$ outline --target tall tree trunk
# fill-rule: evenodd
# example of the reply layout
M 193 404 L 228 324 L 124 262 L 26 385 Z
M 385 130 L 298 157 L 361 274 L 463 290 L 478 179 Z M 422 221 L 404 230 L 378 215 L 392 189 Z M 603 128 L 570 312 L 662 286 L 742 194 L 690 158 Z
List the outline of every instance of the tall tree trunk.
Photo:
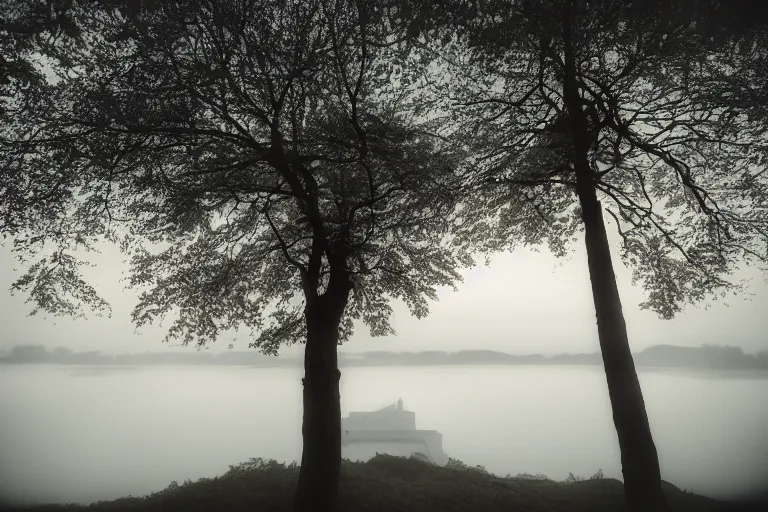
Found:
M 620 448 L 626 502 L 631 512 L 664 512 L 672 510 L 663 494 L 658 456 L 652 436 L 640 386 L 629 345 L 628 336 L 612 262 L 602 210 L 596 194 L 595 177 L 588 160 L 588 153 L 593 137 L 583 109 L 573 43 L 573 23 L 572 0 L 564 0 L 563 27 L 564 55 L 564 98 L 573 149 L 573 160 L 576 177 L 576 190 L 582 210 L 590 276 L 597 321 L 599 339 L 615 426 Z
M 627 332 L 616 281 L 601 207 L 591 183 L 579 188 L 578 194 L 583 213 L 588 264 L 597 319 L 599 339 L 615 426 L 618 435 L 626 501 L 632 512 L 662 512 L 671 510 L 661 488 L 661 477 L 658 456 L 649 425 L 641 389 L 629 345 Z
M 341 461 L 341 419 L 339 385 L 340 379 L 337 352 L 339 326 L 351 289 L 346 274 L 337 279 L 333 274 L 328 289 L 323 295 L 307 301 L 305 319 L 307 327 L 307 338 L 305 348 L 303 390 L 303 422 L 302 427 L 303 447 L 300 471 L 294 503 L 294 512 L 330 512 L 334 510 L 337 495 Z

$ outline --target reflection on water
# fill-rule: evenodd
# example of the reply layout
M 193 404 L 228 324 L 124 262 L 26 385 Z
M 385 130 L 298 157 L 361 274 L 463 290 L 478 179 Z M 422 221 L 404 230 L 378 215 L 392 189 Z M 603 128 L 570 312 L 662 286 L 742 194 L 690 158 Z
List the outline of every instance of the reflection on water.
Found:
M 301 401 L 300 368 L 188 367 L 171 366 L 121 367 L 7 366 L 0 369 L 0 496 L 33 502 L 87 502 L 158 491 L 171 482 L 223 474 L 231 465 L 254 457 L 291 461 L 300 459 Z M 495 474 L 542 473 L 560 481 L 569 475 L 590 476 L 601 468 L 606 477 L 621 478 L 620 460 L 603 373 L 598 368 L 537 366 L 496 367 L 342 368 L 342 412 L 374 410 L 402 396 L 407 409 L 416 412 L 417 428 L 442 432 L 444 453 L 472 465 L 482 465 Z M 764 487 L 768 477 L 768 401 L 768 379 L 705 378 L 672 372 L 641 371 L 640 378 L 665 480 L 696 493 L 723 498 Z

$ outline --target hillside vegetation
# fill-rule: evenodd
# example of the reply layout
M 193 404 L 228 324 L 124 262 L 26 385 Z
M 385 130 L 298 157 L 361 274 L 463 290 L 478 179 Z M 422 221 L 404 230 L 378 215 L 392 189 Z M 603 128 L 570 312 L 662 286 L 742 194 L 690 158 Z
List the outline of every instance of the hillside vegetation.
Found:
M 523 510 L 530 512 L 618 512 L 626 510 L 621 481 L 603 478 L 601 471 L 588 480 L 571 477 L 563 482 L 557 482 L 540 475 L 521 475 L 502 478 L 489 474 L 482 467 L 470 467 L 452 458 L 447 467 L 439 467 L 420 460 L 380 455 L 364 463 L 345 461 L 342 468 L 338 506 L 340 512 L 421 512 L 482 511 L 486 512 Z M 259 459 L 233 466 L 224 476 L 180 484 L 173 482 L 165 490 L 142 498 L 130 497 L 89 505 L 47 505 L 22 509 L 35 512 L 116 511 L 175 511 L 194 512 L 225 511 L 229 512 L 262 511 L 291 511 L 298 471 L 298 466 Z M 733 506 L 683 491 L 665 482 L 665 491 L 677 512 L 734 511 Z

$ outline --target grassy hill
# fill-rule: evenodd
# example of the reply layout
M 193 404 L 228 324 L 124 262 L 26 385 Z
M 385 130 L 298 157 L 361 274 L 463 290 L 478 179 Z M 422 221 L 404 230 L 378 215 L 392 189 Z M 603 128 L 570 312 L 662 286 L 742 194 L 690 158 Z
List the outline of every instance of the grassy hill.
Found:
M 339 511 L 396 512 L 509 511 L 546 512 L 619 512 L 625 510 L 622 483 L 618 480 L 601 478 L 601 473 L 587 480 L 570 478 L 564 482 L 556 482 L 541 476 L 522 475 L 500 478 L 489 474 L 481 468 L 472 468 L 452 459 L 447 467 L 438 467 L 419 460 L 380 455 L 365 463 L 343 462 L 340 486 Z M 173 483 L 163 491 L 141 498 L 129 497 L 107 502 L 98 502 L 87 507 L 78 505 L 50 505 L 19 509 L 38 512 L 113 511 L 168 511 L 201 512 L 290 511 L 298 470 L 297 466 L 258 459 L 233 467 L 224 476 L 180 484 Z M 665 482 L 666 494 L 678 512 L 697 512 L 747 510 L 683 491 Z

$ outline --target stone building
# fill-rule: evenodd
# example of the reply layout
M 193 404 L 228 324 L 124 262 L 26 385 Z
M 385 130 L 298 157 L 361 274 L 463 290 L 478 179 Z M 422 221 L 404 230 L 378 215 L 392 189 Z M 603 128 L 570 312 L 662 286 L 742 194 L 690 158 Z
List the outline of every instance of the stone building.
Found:
M 368 412 L 350 412 L 349 416 L 342 418 L 342 457 L 353 460 L 367 460 L 379 453 L 405 457 L 414 456 L 425 458 L 436 464 L 444 465 L 449 458 L 442 451 L 442 434 L 433 430 L 416 430 L 415 412 L 404 410 L 402 398 L 397 403 L 376 411 Z

